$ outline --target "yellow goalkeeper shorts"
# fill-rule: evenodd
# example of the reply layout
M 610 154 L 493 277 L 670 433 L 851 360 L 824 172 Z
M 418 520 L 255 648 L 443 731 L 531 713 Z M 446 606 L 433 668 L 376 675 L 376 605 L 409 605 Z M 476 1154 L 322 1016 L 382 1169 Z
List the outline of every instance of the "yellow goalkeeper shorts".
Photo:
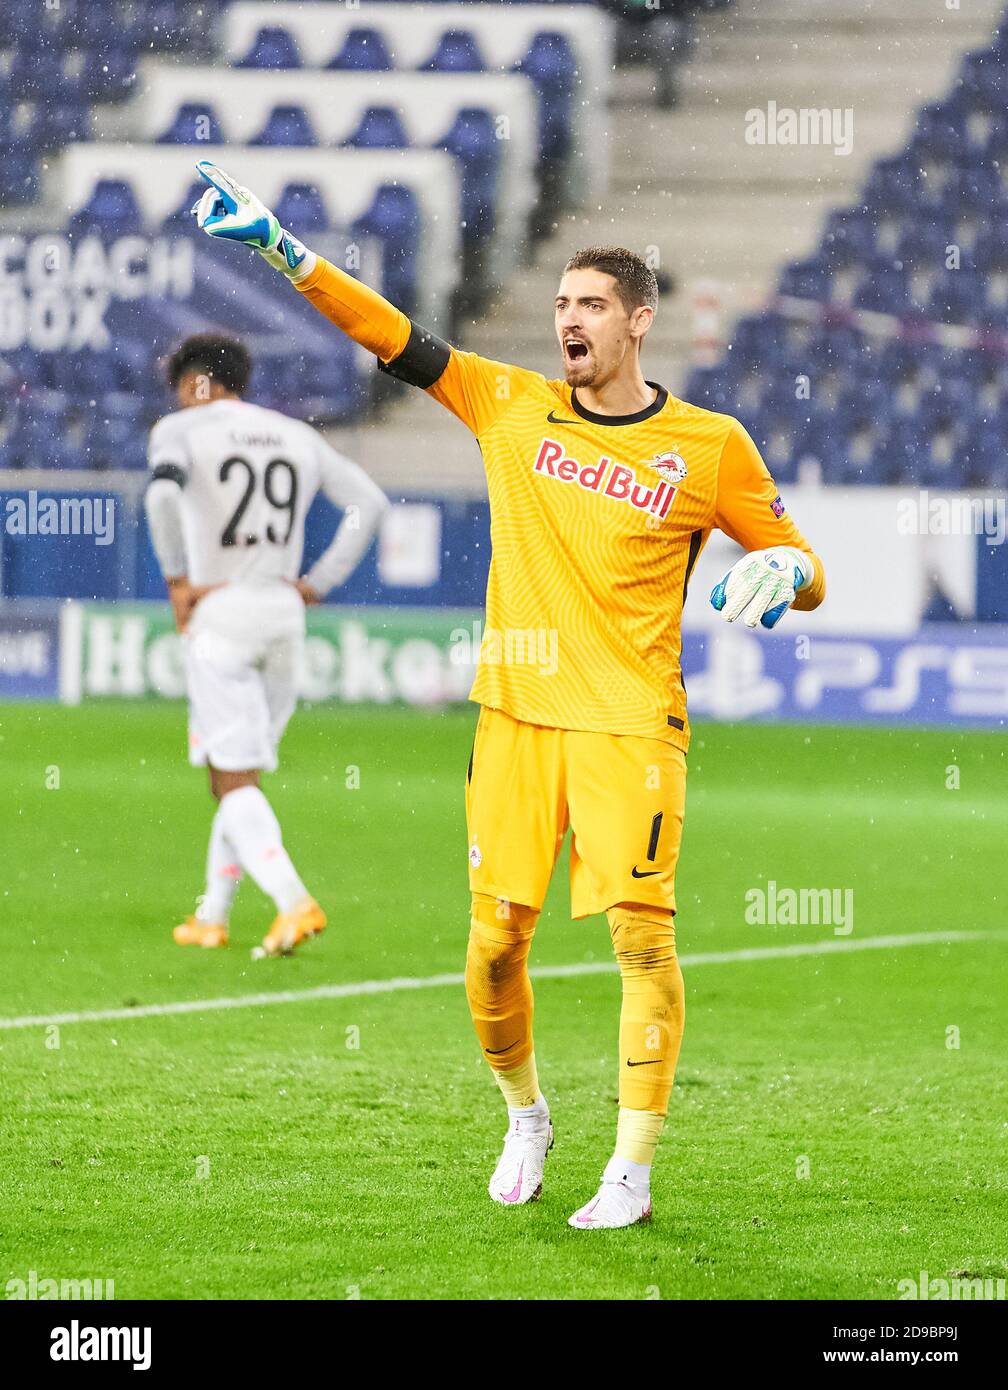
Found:
M 568 826 L 572 829 L 570 868 L 571 912 L 575 919 L 602 912 L 621 902 L 635 902 L 675 909 L 674 880 L 681 839 L 685 798 L 686 762 L 684 752 L 665 741 L 641 737 L 554 729 L 520 722 L 500 710 L 481 707 L 466 784 L 470 890 L 540 909 Z

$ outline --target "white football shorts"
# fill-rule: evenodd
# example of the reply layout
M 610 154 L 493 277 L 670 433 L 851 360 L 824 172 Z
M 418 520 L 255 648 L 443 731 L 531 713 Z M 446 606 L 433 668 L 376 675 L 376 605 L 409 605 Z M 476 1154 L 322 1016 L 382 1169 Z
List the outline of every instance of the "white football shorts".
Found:
M 197 606 L 184 637 L 189 701 L 189 762 L 195 766 L 211 765 L 223 771 L 277 770 L 279 744 L 296 704 L 303 656 L 305 624 L 303 600 L 290 584 L 273 584 L 251 586 L 227 585 L 208 594 Z

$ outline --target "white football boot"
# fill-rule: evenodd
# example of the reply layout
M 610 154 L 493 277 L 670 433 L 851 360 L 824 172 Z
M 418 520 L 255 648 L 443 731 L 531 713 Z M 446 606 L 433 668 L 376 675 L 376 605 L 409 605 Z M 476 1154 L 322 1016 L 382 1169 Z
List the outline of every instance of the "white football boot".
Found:
M 568 1224 L 575 1229 L 613 1229 L 649 1222 L 652 1214 L 650 1189 L 630 1181 L 622 1164 L 613 1158 L 602 1176 L 600 1187 L 595 1197 L 570 1217 Z
M 502 1205 L 518 1205 L 537 1200 L 542 1193 L 545 1159 L 554 1142 L 553 1126 L 547 1118 L 546 1127 L 534 1126 L 527 1120 L 516 1119 L 507 1132 L 502 1153 L 488 1187 L 488 1192 L 492 1200 Z

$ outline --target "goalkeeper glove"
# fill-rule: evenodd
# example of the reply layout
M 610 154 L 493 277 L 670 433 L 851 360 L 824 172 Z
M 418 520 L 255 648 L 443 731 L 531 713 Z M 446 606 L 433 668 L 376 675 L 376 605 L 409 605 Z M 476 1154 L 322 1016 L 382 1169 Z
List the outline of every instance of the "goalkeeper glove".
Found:
M 208 160 L 201 160 L 196 164 L 197 172 L 210 186 L 191 210 L 201 230 L 213 237 L 242 243 L 255 249 L 275 268 L 292 280 L 300 280 L 310 273 L 316 262 L 315 254 L 282 228 L 274 214 L 250 191 L 230 178 L 221 168 Z
M 797 591 L 808 586 L 813 579 L 813 564 L 808 556 L 791 547 L 775 547 L 745 554 L 712 590 L 710 598 L 711 604 L 730 623 L 741 617 L 747 627 L 754 628 L 758 622 L 768 629 L 773 627 L 793 602 Z

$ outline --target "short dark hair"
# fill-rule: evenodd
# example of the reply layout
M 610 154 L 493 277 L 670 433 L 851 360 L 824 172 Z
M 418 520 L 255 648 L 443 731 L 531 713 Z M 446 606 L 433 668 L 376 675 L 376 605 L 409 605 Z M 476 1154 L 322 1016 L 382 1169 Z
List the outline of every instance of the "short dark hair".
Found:
M 617 293 L 628 314 L 639 307 L 646 306 L 656 310 L 658 299 L 658 287 L 654 272 L 640 256 L 626 248 L 593 246 L 578 251 L 568 260 L 563 273 L 581 269 L 594 269 L 612 276 L 616 282 Z
M 228 391 L 241 396 L 247 390 L 252 370 L 252 358 L 242 342 L 222 334 L 204 333 L 190 336 L 178 347 L 167 361 L 167 375 L 169 384 L 174 390 L 183 376 L 190 371 L 201 372 Z

